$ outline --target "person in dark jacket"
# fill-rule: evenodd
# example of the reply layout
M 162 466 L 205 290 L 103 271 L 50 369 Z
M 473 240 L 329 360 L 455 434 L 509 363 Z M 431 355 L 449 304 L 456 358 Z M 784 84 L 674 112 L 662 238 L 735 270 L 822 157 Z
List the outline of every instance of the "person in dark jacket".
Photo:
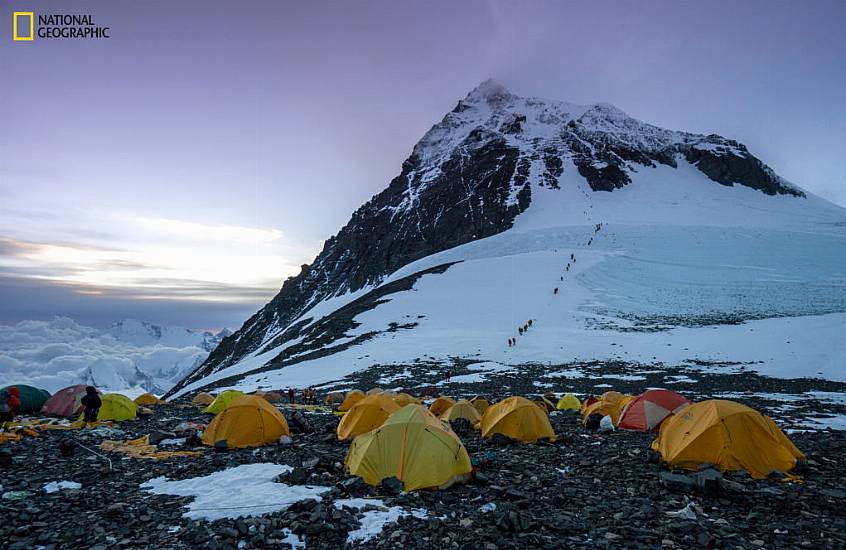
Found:
M 86 423 L 93 423 L 97 421 L 99 410 L 102 405 L 102 402 L 95 387 L 89 385 L 86 389 L 86 395 L 81 399 L 81 403 L 84 412 L 83 421 Z
M 289 403 L 293 404 L 295 400 L 295 392 L 294 388 L 290 387 L 289 386 L 288 393 Z
M 20 390 L 16 387 L 12 387 L 7 390 L 0 391 L 0 431 L 4 431 L 14 419 L 15 415 L 20 410 Z

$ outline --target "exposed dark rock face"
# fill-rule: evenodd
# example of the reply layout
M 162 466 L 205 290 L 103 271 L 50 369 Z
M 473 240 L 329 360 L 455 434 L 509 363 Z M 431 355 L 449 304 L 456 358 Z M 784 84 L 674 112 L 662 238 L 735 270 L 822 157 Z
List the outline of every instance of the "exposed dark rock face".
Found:
M 203 365 L 176 386 L 170 393 L 236 362 L 257 349 L 279 347 L 277 362 L 286 360 L 285 346 L 310 320 L 295 322 L 320 301 L 381 283 L 391 273 L 412 262 L 438 252 L 505 231 L 530 204 L 532 183 L 559 190 L 562 174 L 575 168 L 594 191 L 611 191 L 632 183 L 631 174 L 660 164 L 675 167 L 679 161 L 691 163 L 711 179 L 723 185 L 744 185 L 771 195 L 786 194 L 801 197 L 805 195 L 785 182 L 739 143 L 714 135 L 707 136 L 666 130 L 637 121 L 611 105 L 599 104 L 587 107 L 514 95 L 490 80 L 473 91 L 423 137 L 387 188 L 358 209 L 336 235 L 330 238 L 312 264 L 303 266 L 299 275 L 287 279 L 275 298 L 249 319 L 239 331 L 224 339 Z

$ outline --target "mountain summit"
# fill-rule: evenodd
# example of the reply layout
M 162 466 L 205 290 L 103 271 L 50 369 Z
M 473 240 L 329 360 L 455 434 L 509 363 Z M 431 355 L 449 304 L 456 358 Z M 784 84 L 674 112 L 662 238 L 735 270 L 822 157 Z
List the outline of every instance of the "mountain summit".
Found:
M 354 212 L 348 223 L 328 241 L 312 263 L 284 282 L 280 292 L 235 333 L 223 340 L 203 365 L 176 386 L 177 393 L 215 383 L 233 383 L 245 376 L 302 363 L 316 363 L 351 349 L 360 356 L 386 334 L 419 334 L 427 315 L 409 308 L 376 327 L 363 322 L 376 311 L 385 312 L 405 290 L 419 291 L 421 277 L 447 273 L 438 280 L 447 281 L 455 263 L 486 257 L 509 258 L 510 269 L 528 276 L 535 258 L 522 255 L 582 248 L 597 224 L 640 228 L 591 241 L 591 256 L 604 249 L 605 256 L 590 260 L 607 267 L 627 253 L 627 240 L 641 233 L 637 246 L 663 239 L 663 246 L 684 235 L 698 242 L 711 233 L 671 230 L 667 227 L 780 227 L 804 224 L 802 231 L 834 231 L 845 218 L 842 210 L 789 184 L 736 140 L 665 129 L 636 120 L 610 104 L 581 105 L 515 95 L 491 79 L 475 88 L 420 139 L 388 187 Z M 660 319 L 676 319 L 684 310 L 701 317 L 728 314 L 759 318 L 773 315 L 808 313 L 795 304 L 759 304 L 757 294 L 755 298 L 738 312 L 732 304 L 717 304 L 706 313 L 693 306 L 660 310 Z M 591 305 L 595 312 L 603 308 L 618 315 L 641 318 L 655 313 L 642 311 L 646 302 L 638 302 L 631 312 L 626 304 Z M 458 307 L 467 288 L 485 287 L 488 274 L 482 271 L 475 282 L 464 281 L 446 308 Z M 469 349 L 443 334 L 446 357 L 484 351 L 485 346 Z M 466 303 L 468 321 L 482 323 L 487 312 Z M 494 327 L 481 326 L 499 346 L 507 338 Z M 810 307 L 814 311 L 839 311 L 840 297 L 833 302 Z M 587 277 L 585 265 L 571 266 L 570 278 Z M 556 270 L 569 263 L 553 254 Z M 661 226 L 659 233 L 643 233 L 645 227 Z M 571 304 L 578 311 L 586 310 L 584 301 Z M 429 350 L 409 351 L 411 360 Z M 512 305 L 507 315 L 522 319 Z M 555 273 L 554 281 L 564 282 L 564 274 Z M 692 242 L 677 242 L 687 252 Z M 492 293 L 512 287 L 491 286 Z M 488 266 L 495 271 L 504 265 Z

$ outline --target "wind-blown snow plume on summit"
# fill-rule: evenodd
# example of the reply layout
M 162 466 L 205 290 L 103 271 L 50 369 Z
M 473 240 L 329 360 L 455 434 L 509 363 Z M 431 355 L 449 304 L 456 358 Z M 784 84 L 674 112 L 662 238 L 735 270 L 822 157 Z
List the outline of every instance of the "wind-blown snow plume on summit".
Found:
M 304 381 L 386 362 L 410 362 L 418 358 L 476 357 L 512 362 L 607 356 L 604 340 L 580 349 L 572 340 L 587 342 L 583 332 L 596 336 L 687 326 L 723 325 L 774 317 L 846 312 L 844 249 L 845 210 L 804 192 L 781 178 L 738 142 L 718 136 L 667 130 L 635 120 L 607 103 L 585 106 L 513 95 L 495 82 L 486 81 L 466 97 L 421 139 L 387 188 L 364 205 L 299 275 L 287 280 L 277 296 L 220 345 L 207 361 L 177 386 L 176 391 L 247 380 L 252 384 L 271 383 L 261 372 L 309 372 Z M 519 324 L 538 317 L 536 339 L 522 338 L 517 347 L 506 346 Z

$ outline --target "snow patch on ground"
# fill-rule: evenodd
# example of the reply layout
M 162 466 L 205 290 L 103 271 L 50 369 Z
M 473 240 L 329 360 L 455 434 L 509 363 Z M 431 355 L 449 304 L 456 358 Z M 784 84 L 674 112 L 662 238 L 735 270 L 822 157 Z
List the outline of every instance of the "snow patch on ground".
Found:
M 184 517 L 195 519 L 205 519 L 211 521 L 221 519 L 260 515 L 286 509 L 295 502 L 310 498 L 319 499 L 322 494 L 330 490 L 329 487 L 304 485 L 300 486 L 290 486 L 283 483 L 274 483 L 273 479 L 279 475 L 292 470 L 291 466 L 268 463 L 245 464 L 205 476 L 174 481 L 159 476 L 139 486 L 153 493 L 195 497 Z
M 339 509 L 346 507 L 360 509 L 370 506 L 380 507 L 382 509 L 365 511 L 360 519 L 361 526 L 348 534 L 347 543 L 351 544 L 359 542 L 366 542 L 379 535 L 387 524 L 394 523 L 402 517 L 410 516 L 425 520 L 428 514 L 425 509 L 412 509 L 408 511 L 399 506 L 385 507 L 383 501 L 379 499 L 351 498 L 349 499 L 339 499 L 334 502 L 335 507 Z
M 68 489 L 81 489 L 82 485 L 79 483 L 71 481 L 53 481 L 48 483 L 43 486 L 43 490 L 47 493 L 53 493 L 61 490 Z

